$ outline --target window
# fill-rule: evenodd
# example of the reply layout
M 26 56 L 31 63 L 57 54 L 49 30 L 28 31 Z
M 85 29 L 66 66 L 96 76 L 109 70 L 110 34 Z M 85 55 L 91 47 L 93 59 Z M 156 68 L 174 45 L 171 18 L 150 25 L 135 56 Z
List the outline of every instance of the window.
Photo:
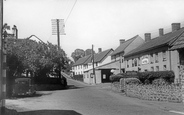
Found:
M 159 66 L 156 66 L 156 71 L 159 71 Z
M 151 67 L 151 71 L 154 71 L 154 67 Z
M 163 61 L 164 61 L 168 60 L 166 58 L 166 51 L 163 51 L 162 53 Z
M 96 61 L 96 66 L 98 66 L 98 63 Z
M 150 63 L 153 64 L 154 62 L 153 58 L 153 54 L 150 54 Z
M 111 60 L 114 60 L 115 58 L 115 56 L 111 56 Z
M 132 67 L 136 66 L 135 67 L 138 65 L 137 64 L 137 59 L 132 59 Z
M 140 56 L 138 59 L 138 65 L 139 67 L 141 62 L 140 61 Z
M 163 70 L 166 71 L 167 69 L 166 65 L 163 65 Z
M 132 67 L 134 67 L 135 63 L 134 65 L 134 60 L 136 59 L 132 59 Z
M 158 63 L 159 62 L 158 57 L 158 53 L 155 53 L 155 63 Z
M 123 58 L 122 60 L 122 64 L 124 62 Z
M 134 60 L 135 68 L 137 65 L 137 59 Z
M 127 68 L 129 68 L 129 60 L 127 60 Z

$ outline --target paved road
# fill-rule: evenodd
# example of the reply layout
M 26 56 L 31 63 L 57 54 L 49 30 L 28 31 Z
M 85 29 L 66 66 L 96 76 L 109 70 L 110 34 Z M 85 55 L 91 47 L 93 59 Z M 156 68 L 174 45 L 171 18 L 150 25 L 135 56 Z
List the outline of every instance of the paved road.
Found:
M 148 104 L 147 103 L 143 103 L 137 99 L 127 97 L 113 92 L 109 90 L 109 84 L 98 85 L 93 86 L 82 83 L 74 80 L 68 79 L 68 81 L 69 89 L 65 90 L 49 91 L 43 91 L 38 93 L 41 94 L 35 97 L 23 98 L 7 100 L 7 107 L 10 108 L 16 109 L 20 114 L 29 115 L 63 115 L 178 115 L 176 114 L 168 111 Z

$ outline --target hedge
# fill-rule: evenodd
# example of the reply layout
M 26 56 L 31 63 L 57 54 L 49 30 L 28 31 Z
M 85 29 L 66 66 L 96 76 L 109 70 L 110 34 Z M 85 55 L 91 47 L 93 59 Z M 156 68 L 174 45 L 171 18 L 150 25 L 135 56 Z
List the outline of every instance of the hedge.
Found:
M 146 84 L 152 83 L 153 80 L 162 78 L 163 79 L 167 81 L 169 83 L 173 83 L 174 81 L 174 72 L 172 71 L 159 71 L 155 72 L 140 72 L 136 73 L 138 74 L 138 79 L 143 83 L 148 83 Z
M 121 78 L 137 78 L 144 84 L 152 83 L 153 80 L 161 78 L 165 80 L 169 83 L 173 83 L 174 81 L 174 72 L 172 71 L 160 71 L 154 72 L 156 71 L 141 72 L 130 71 L 126 73 L 120 73 L 115 75 L 111 75 L 110 78 L 111 81 L 113 82 L 120 81 Z

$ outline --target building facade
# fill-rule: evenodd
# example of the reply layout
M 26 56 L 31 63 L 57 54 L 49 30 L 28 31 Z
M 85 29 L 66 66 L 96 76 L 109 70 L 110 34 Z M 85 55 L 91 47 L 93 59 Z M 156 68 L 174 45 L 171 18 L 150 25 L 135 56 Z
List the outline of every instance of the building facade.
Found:
M 84 64 L 85 67 L 84 72 L 84 82 L 89 84 L 100 83 L 104 82 L 108 82 L 110 81 L 109 78 L 110 71 L 100 71 L 97 69 L 95 69 L 101 66 L 110 62 L 111 62 L 111 55 L 113 51 L 113 49 L 109 49 L 104 51 L 103 52 L 100 48 L 98 53 L 94 55 L 94 70 L 93 68 L 92 57 L 87 60 Z M 105 73 L 107 77 L 104 77 L 102 76 L 104 72 L 105 72 Z
M 120 39 L 120 44 L 111 55 L 112 62 L 113 61 L 119 61 L 119 68 L 115 70 L 115 73 L 119 73 L 123 72 L 124 74 L 125 70 L 126 66 L 125 68 L 124 55 L 126 54 L 132 50 L 136 48 L 145 42 L 144 41 L 139 35 L 137 35 L 135 36 L 134 37 L 129 39 L 125 41 L 124 39 Z
M 141 45 L 137 48 L 136 49 L 131 51 L 125 55 L 125 59 L 126 71 L 141 71 L 139 72 L 148 71 L 165 71 L 169 70 L 170 71 L 174 71 L 175 75 L 175 82 L 179 82 L 180 81 L 179 74 L 180 60 L 179 55 L 179 51 L 177 50 L 170 50 L 170 48 L 174 45 L 175 41 L 179 39 L 183 36 L 184 32 L 184 28 L 180 28 L 180 23 L 173 23 L 171 27 L 172 27 L 172 32 L 165 34 L 164 33 L 163 29 L 159 29 L 159 36 L 155 38 L 151 39 L 151 35 L 150 33 L 146 33 L 145 36 L 145 43 Z

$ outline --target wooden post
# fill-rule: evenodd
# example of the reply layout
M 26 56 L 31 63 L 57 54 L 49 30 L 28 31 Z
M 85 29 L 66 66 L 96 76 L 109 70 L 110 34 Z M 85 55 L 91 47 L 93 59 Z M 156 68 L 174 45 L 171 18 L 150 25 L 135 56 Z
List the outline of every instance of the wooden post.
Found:
M 5 110 L 5 105 L 4 92 L 5 88 L 4 90 L 5 87 L 3 81 L 4 81 L 3 74 L 4 73 L 3 68 L 3 0 L 0 0 L 0 113 L 3 114 L 4 114 Z

